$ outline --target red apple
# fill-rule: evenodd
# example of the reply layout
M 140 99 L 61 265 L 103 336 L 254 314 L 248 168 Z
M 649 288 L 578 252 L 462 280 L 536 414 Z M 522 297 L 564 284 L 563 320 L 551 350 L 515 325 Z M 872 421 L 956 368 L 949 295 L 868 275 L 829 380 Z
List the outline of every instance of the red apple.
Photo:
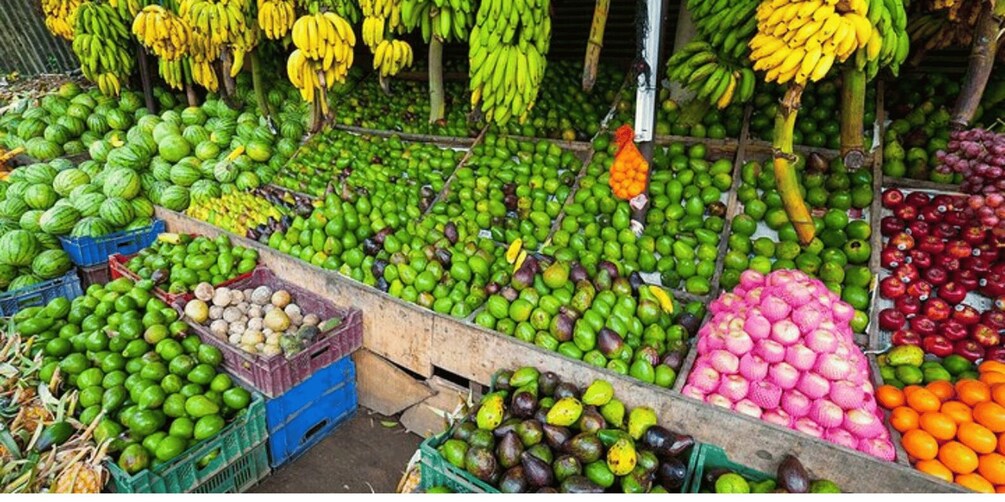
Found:
M 989 274 L 991 267 L 991 261 L 979 255 L 973 256 L 961 260 L 961 268 L 972 271 L 979 275 Z M 979 252 L 975 248 L 974 252 Z
M 949 272 L 954 272 L 960 268 L 960 260 L 947 254 L 938 254 L 933 259 L 933 266 L 937 266 L 942 268 Z
M 905 230 L 906 226 L 903 220 L 894 216 L 887 216 L 882 218 L 880 227 L 881 235 L 888 237 Z
M 972 325 L 981 322 L 982 316 L 974 307 L 966 304 L 959 304 L 954 307 L 954 310 L 952 316 L 952 320 L 960 323 L 964 325 Z
M 904 203 L 905 196 L 899 189 L 888 189 L 882 193 L 882 206 L 888 209 L 895 209 Z
M 919 208 L 929 203 L 930 199 L 928 195 L 923 192 L 915 191 L 908 194 L 905 198 L 905 204 L 915 207 Z
M 922 308 L 922 302 L 916 297 L 906 294 L 895 301 L 895 309 L 905 315 L 909 319 L 918 314 Z
M 1005 329 L 1005 312 L 998 310 L 988 310 L 983 313 L 981 317 L 981 322 L 996 330 L 1001 330 Z
M 979 226 L 973 225 L 969 225 L 963 229 L 961 236 L 963 240 L 972 246 L 977 246 L 985 242 L 987 237 L 987 232 Z
M 978 281 L 981 288 L 981 292 L 990 297 L 997 297 L 1005 294 L 1005 275 L 994 272 L 989 272 Z
M 1000 346 L 996 347 L 989 348 L 985 351 L 984 358 L 986 360 L 991 360 L 1005 363 L 1005 347 Z
M 910 250 L 908 253 L 909 262 L 919 269 L 923 270 L 929 268 L 932 264 L 932 260 L 931 255 L 919 249 L 915 248 Z
M 894 332 L 891 336 L 891 343 L 896 346 L 905 345 L 910 345 L 921 346 L 921 337 L 915 332 L 909 329 L 904 329 Z
M 881 252 L 881 263 L 884 268 L 890 269 L 894 269 L 906 261 L 906 253 L 892 246 L 886 246 Z
M 890 299 L 896 299 L 904 295 L 906 293 L 907 285 L 898 278 L 893 276 L 889 276 L 880 281 L 880 295 L 885 298 Z
M 957 283 L 950 281 L 940 287 L 938 291 L 938 296 L 950 304 L 955 305 L 963 301 L 967 294 L 967 290 Z
M 999 345 L 1001 340 L 997 331 L 991 327 L 982 323 L 978 323 L 970 327 L 970 337 L 984 347 L 993 347 Z
M 998 246 L 985 242 L 977 246 L 977 251 L 980 251 L 977 255 L 986 260 L 993 265 L 998 261 L 999 251 Z
M 965 215 L 961 212 L 951 212 L 945 215 L 944 222 L 957 228 L 956 232 L 959 233 L 959 228 L 969 223 L 970 221 L 970 217 Z
M 954 281 L 969 292 L 977 289 L 979 285 L 979 279 L 977 274 L 974 270 L 965 268 L 961 265 L 961 269 L 956 272 L 953 277 Z
M 931 283 L 934 286 L 940 286 L 949 280 L 949 276 L 943 268 L 936 266 L 931 266 L 924 271 L 922 275 L 924 279 Z
M 923 310 L 923 315 L 934 321 L 944 321 L 950 318 L 952 308 L 945 301 L 940 298 L 931 298 L 925 302 Z
M 973 340 L 966 339 L 964 340 L 959 340 L 954 343 L 954 353 L 968 359 L 969 361 L 974 362 L 983 357 L 984 353 L 984 348 L 975 341 Z
M 923 337 L 921 345 L 925 352 L 941 358 L 952 354 L 954 348 L 952 343 L 945 336 L 938 335 L 929 336 Z
M 954 198 L 948 194 L 938 194 L 933 197 L 930 204 L 941 212 L 945 212 L 949 211 L 955 207 L 956 205 Z
M 907 229 L 904 231 L 914 237 L 916 241 L 930 235 L 930 227 L 927 222 L 919 220 L 908 222 Z
M 965 325 L 955 320 L 950 320 L 943 323 L 940 333 L 949 340 L 954 341 L 964 339 L 968 337 L 969 333 Z
M 895 269 L 891 277 L 894 277 L 907 284 L 917 281 L 921 277 L 918 269 L 912 263 L 903 263 Z
M 935 255 L 942 253 L 945 248 L 945 244 L 941 237 L 934 235 L 926 235 L 926 236 L 917 240 L 916 245 L 919 250 Z
M 914 238 L 909 234 L 905 232 L 900 232 L 891 237 L 889 244 L 890 245 L 902 251 L 907 251 L 913 248 L 915 244 Z
M 900 219 L 906 222 L 914 221 L 918 218 L 919 212 L 919 208 L 910 205 L 904 204 L 899 207 L 893 211 L 894 215 Z
M 962 259 L 971 256 L 972 250 L 972 246 L 968 243 L 966 241 L 957 239 L 949 242 L 946 247 L 945 252 L 948 255 L 958 259 Z
M 945 212 L 939 211 L 937 206 L 928 205 L 920 209 L 919 214 L 919 219 L 934 224 L 944 220 Z
M 931 297 L 933 292 L 933 288 L 931 284 L 923 280 L 919 280 L 908 285 L 907 294 L 916 298 L 922 301 L 924 301 Z
M 932 320 L 922 316 L 916 316 L 910 320 L 910 324 L 911 330 L 917 333 L 922 337 L 936 334 L 939 326 Z
M 941 223 L 937 224 L 934 230 L 934 234 L 939 237 L 944 239 L 948 239 L 953 238 L 958 234 L 959 228 L 946 222 Z
M 882 310 L 879 314 L 879 324 L 881 329 L 888 331 L 895 331 L 903 328 L 906 323 L 906 319 L 904 314 L 892 308 L 888 308 Z

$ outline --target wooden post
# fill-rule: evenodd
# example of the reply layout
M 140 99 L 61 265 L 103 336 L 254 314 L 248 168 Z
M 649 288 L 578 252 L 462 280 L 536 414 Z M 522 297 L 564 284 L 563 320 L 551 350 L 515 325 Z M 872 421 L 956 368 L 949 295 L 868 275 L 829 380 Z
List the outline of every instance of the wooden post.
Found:
M 815 229 L 812 218 L 800 192 L 800 188 L 794 165 L 796 157 L 793 151 L 793 132 L 803 90 L 803 85 L 790 85 L 786 91 L 776 115 L 772 156 L 775 176 L 779 192 L 781 196 L 787 213 L 794 226 L 800 241 L 804 245 L 810 244 L 815 235 Z
M 1005 1 L 998 1 L 996 5 L 992 2 L 981 2 L 981 14 L 978 19 L 972 44 L 968 68 L 953 111 L 950 125 L 953 130 L 960 130 L 968 127 L 980 103 L 986 85 L 991 73 L 998 47 L 999 31 L 1002 26 L 1002 16 L 1005 16 Z
M 442 62 L 443 40 L 434 35 L 431 39 L 429 46 L 429 56 L 428 67 L 430 103 L 430 110 L 429 123 L 433 124 L 443 120 L 445 113 L 445 95 L 443 81 L 443 67 Z
M 157 114 L 156 104 L 152 92 L 152 79 L 144 47 L 137 45 L 137 62 L 139 69 L 141 84 L 147 109 L 153 114 Z
M 231 70 L 233 63 L 232 54 L 227 50 L 223 50 L 220 60 L 220 79 L 222 83 L 223 91 L 223 95 L 228 105 L 233 109 L 238 109 L 243 105 L 236 98 L 235 85 L 235 81 L 230 75 Z
M 590 34 L 587 45 L 583 74 L 582 81 L 582 87 L 585 92 L 589 93 L 592 89 L 596 80 L 600 55 L 603 44 L 603 39 L 609 10 L 610 0 L 596 0 L 596 4 Z
M 863 150 L 864 145 L 863 138 L 866 77 L 864 71 L 850 66 L 842 70 L 842 90 L 840 123 L 841 145 L 841 152 L 845 165 L 850 169 L 858 169 L 864 165 L 865 158 Z

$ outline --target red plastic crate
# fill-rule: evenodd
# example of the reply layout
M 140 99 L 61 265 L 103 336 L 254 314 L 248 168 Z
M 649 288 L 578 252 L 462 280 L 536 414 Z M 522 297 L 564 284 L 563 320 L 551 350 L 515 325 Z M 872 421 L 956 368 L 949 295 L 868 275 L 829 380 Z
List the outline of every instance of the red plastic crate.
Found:
M 109 267 L 112 280 L 122 277 L 127 277 L 137 281 L 143 279 L 128 269 L 127 264 L 135 255 L 125 256 L 119 254 L 109 256 Z M 194 297 L 194 293 L 171 294 L 155 286 L 153 292 L 155 297 L 160 299 L 169 305 L 172 305 L 178 302 L 186 303 Z M 229 287 L 236 282 L 250 278 L 256 270 L 262 269 L 262 265 L 259 264 L 256 268 L 250 272 L 239 275 L 234 278 L 214 286 L 215 287 Z
M 279 279 L 267 268 L 256 268 L 249 277 L 223 285 L 232 289 L 246 289 L 266 285 L 275 290 L 284 289 L 290 292 L 294 302 L 300 306 L 303 314 L 316 314 L 323 320 L 340 316 L 343 322 L 330 330 L 321 332 L 315 342 L 299 353 L 289 358 L 279 355 L 269 358 L 248 353 L 213 335 L 206 326 L 198 324 L 181 315 L 204 342 L 220 349 L 224 357 L 223 367 L 233 376 L 242 380 L 269 397 L 279 396 L 298 384 L 306 380 L 319 370 L 350 354 L 362 346 L 363 335 L 362 314 L 358 309 L 337 307 L 300 287 Z M 183 314 L 186 300 L 175 300 L 172 305 Z

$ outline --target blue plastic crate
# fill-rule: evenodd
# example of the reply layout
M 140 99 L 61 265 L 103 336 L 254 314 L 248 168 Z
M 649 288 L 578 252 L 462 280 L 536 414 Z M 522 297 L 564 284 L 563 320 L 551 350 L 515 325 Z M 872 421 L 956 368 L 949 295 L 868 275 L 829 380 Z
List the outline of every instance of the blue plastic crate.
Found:
M 89 267 L 108 262 L 108 257 L 113 254 L 131 255 L 148 246 L 156 239 L 157 235 L 164 232 L 166 228 L 164 221 L 155 219 L 152 225 L 143 228 L 119 232 L 96 238 L 88 237 L 71 238 L 67 237 L 59 237 L 63 248 L 70 256 L 72 261 L 78 266 Z
M 76 269 L 72 269 L 64 276 L 32 285 L 24 288 L 0 294 L 0 316 L 6 317 L 11 316 L 24 308 L 44 305 L 56 298 L 61 296 L 71 300 L 83 294 L 79 278 Z
M 326 437 L 355 413 L 358 403 L 354 363 L 350 357 L 345 357 L 318 371 L 309 378 L 278 397 L 266 401 L 266 418 L 269 434 L 268 442 L 272 468 L 277 468 L 295 459 Z

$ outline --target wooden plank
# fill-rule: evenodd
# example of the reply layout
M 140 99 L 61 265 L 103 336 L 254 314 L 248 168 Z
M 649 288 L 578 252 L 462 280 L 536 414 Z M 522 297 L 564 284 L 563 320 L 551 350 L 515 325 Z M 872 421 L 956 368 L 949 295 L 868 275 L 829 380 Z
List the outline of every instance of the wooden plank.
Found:
M 433 376 L 429 353 L 433 322 L 431 312 L 406 303 L 391 296 L 340 275 L 278 252 L 262 244 L 228 232 L 208 224 L 158 206 L 155 215 L 164 220 L 169 230 L 174 232 L 195 233 L 210 236 L 227 235 L 232 239 L 240 240 L 241 244 L 258 250 L 261 263 L 268 267 L 281 279 L 287 280 L 320 294 L 337 305 L 359 308 L 363 312 L 364 334 L 364 347 L 407 369 L 426 377 Z
M 433 396 L 435 392 L 395 365 L 365 349 L 361 349 L 352 355 L 357 369 L 357 386 L 360 406 L 370 409 L 384 415 L 395 415 Z
M 873 199 L 870 209 L 870 224 L 872 231 L 870 238 L 871 254 L 869 264 L 870 270 L 874 271 L 873 282 L 870 286 L 871 298 L 870 318 L 867 327 L 868 342 L 867 347 L 872 350 L 879 350 L 884 348 L 880 336 L 880 330 L 878 326 L 878 313 L 880 309 L 876 307 L 878 291 L 877 286 L 882 265 L 880 257 L 883 245 L 883 237 L 879 230 L 882 216 L 882 193 L 885 179 L 882 172 L 886 125 L 885 124 L 886 114 L 884 102 L 884 81 L 878 81 L 877 87 L 876 122 L 879 132 L 879 142 L 873 152 Z
M 737 195 L 742 182 L 741 177 L 742 167 L 746 160 L 746 149 L 749 126 L 749 118 L 753 108 L 748 105 L 744 111 L 744 118 L 739 142 L 736 149 L 732 174 L 732 185 L 728 193 L 724 228 L 720 238 L 715 268 L 711 282 L 711 291 L 709 297 L 709 301 L 716 299 L 721 291 L 720 281 L 724 266 L 724 260 L 728 250 L 728 244 L 733 220 L 737 213 L 738 202 Z
M 484 329 L 437 316 L 433 342 L 433 364 L 486 385 L 496 369 L 529 366 L 545 368 L 558 374 L 565 380 L 580 386 L 588 386 L 594 379 L 603 378 L 612 383 L 616 394 L 628 407 L 649 406 L 661 417 L 661 424 L 672 430 L 690 434 L 699 441 L 719 445 L 734 461 L 765 472 L 773 472 L 784 454 L 795 454 L 812 474 L 830 479 L 849 492 L 901 493 L 906 492 L 962 492 L 962 487 L 945 483 L 906 466 L 890 462 L 880 462 L 863 454 L 784 428 L 684 397 L 671 391 L 654 387 L 604 369 L 597 368 Z
M 886 176 L 882 177 L 883 186 L 887 188 L 900 188 L 911 189 L 930 190 L 950 192 L 960 192 L 960 186 L 955 184 L 950 184 L 938 183 L 926 180 L 919 180 L 907 178 L 897 178 Z
M 468 402 L 469 390 L 441 378 L 435 376 L 427 381 L 434 395 L 410 408 L 402 414 L 400 421 L 408 430 L 421 436 L 426 437 L 441 433 L 449 426 L 446 416 L 459 413 Z

